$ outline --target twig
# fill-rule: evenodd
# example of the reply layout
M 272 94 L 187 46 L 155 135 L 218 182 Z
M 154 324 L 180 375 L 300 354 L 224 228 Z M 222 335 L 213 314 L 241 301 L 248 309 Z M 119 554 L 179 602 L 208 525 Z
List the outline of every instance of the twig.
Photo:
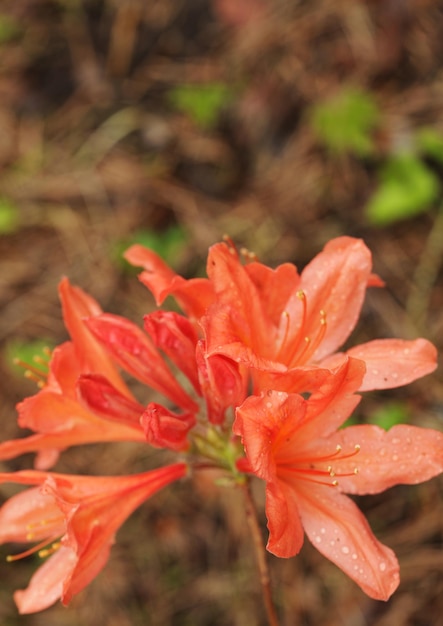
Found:
M 250 488 L 250 482 L 248 481 L 243 484 L 243 489 L 245 500 L 246 515 L 253 541 L 260 576 L 260 580 L 263 593 L 263 597 L 268 619 L 269 626 L 279 626 L 277 615 L 272 598 L 269 571 L 266 559 L 266 554 L 258 521 L 255 507 Z

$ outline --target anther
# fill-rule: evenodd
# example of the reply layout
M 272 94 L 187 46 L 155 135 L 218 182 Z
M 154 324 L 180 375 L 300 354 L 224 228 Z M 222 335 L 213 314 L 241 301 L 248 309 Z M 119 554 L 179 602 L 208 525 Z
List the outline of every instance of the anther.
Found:
M 61 546 L 61 542 L 54 542 L 51 547 L 43 549 L 38 552 L 38 556 L 41 558 L 44 558 L 52 554 L 57 551 L 60 547 Z
M 230 253 L 234 255 L 234 256 L 238 256 L 236 247 L 233 241 L 229 235 L 225 234 L 222 238 L 223 240 L 227 245 Z
M 250 262 L 254 262 L 258 261 L 258 257 L 257 257 L 256 253 L 253 252 L 248 250 L 248 249 L 244 247 L 240 249 L 240 253 L 244 258 L 245 260 Z
M 48 372 L 44 370 L 31 364 L 24 361 L 18 358 L 14 358 L 13 361 L 14 364 L 24 369 L 24 377 L 36 383 L 38 387 L 43 388 L 47 381 Z M 33 357 L 33 361 L 47 370 L 48 366 L 48 361 L 37 355 Z

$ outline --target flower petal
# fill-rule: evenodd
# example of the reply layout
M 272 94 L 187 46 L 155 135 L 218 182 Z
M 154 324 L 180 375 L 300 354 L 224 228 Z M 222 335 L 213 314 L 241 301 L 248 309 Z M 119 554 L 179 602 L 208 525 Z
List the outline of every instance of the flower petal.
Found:
M 37 542 L 46 537 L 56 535 L 58 530 L 60 536 L 64 531 L 63 520 L 53 498 L 41 492 L 40 487 L 34 487 L 20 492 L 10 497 L 0 509 L 0 543 L 13 542 L 19 543 L 33 541 Z M 60 524 L 56 525 L 57 518 L 61 518 Z M 52 524 L 47 524 L 50 519 Z
M 187 450 L 190 444 L 187 437 L 189 430 L 196 424 L 195 416 L 191 413 L 177 414 L 156 403 L 149 403 L 141 417 L 141 424 L 144 430 L 147 441 L 152 445 L 156 447 L 165 448 L 179 452 Z
M 258 262 L 253 262 L 244 266 L 246 272 L 254 284 L 264 307 L 269 321 L 277 327 L 280 322 L 281 316 L 291 295 L 298 287 L 300 281 L 300 277 L 295 266 L 289 263 L 282 264 L 274 270 Z
M 267 550 L 276 556 L 285 558 L 297 555 L 303 545 L 304 533 L 297 507 L 297 503 L 295 493 L 291 487 L 282 481 L 272 483 L 268 483 L 266 490 L 266 514 L 268 522 L 269 536 L 267 544 Z
M 70 284 L 65 277 L 59 284 L 59 295 L 61 300 L 65 325 L 68 330 L 73 341 L 81 368 L 83 372 L 99 372 L 124 394 L 131 395 L 105 350 L 85 325 L 83 319 L 87 317 L 95 317 L 102 313 L 101 308 L 95 300 L 81 289 Z
M 14 593 L 14 599 L 21 614 L 28 614 L 44 610 L 56 602 L 62 595 L 64 582 L 71 574 L 77 563 L 77 558 L 74 552 L 71 548 L 62 546 L 40 566 L 32 577 L 28 586 L 25 590 L 19 590 Z
M 143 413 L 144 407 L 134 400 L 119 392 L 105 377 L 98 374 L 86 374 L 79 377 L 77 384 L 77 389 L 80 400 L 84 403 L 87 408 L 95 414 L 108 420 L 138 427 L 141 414 Z
M 310 397 L 308 402 L 305 421 L 300 430 L 300 435 L 307 441 L 332 433 L 343 424 L 362 398 L 354 392 L 358 390 L 365 372 L 365 364 L 359 360 L 350 358 L 346 361 L 342 362 L 339 368 L 328 376 L 325 381 Z
M 201 340 L 197 347 L 196 356 L 199 375 L 199 381 L 206 403 L 207 416 L 210 423 L 217 424 L 223 424 L 226 410 L 241 403 L 246 396 L 247 390 L 247 371 L 236 363 L 222 355 L 206 356 L 203 346 L 203 342 Z
M 236 417 L 233 427 L 233 432 L 241 436 L 247 457 L 255 474 L 265 480 L 274 480 L 276 475 L 276 465 L 274 457 L 279 448 L 279 443 L 285 445 L 286 440 L 296 438 L 296 433 L 305 416 L 307 403 L 302 396 L 294 394 L 289 395 L 283 392 L 270 391 L 260 396 L 249 396 L 236 411 Z
M 331 240 L 302 272 L 299 288 L 305 293 L 307 305 L 307 318 L 303 332 L 304 336 L 315 337 L 317 333 L 322 310 L 325 314 L 327 325 L 326 333 L 312 358 L 318 361 L 334 351 L 343 344 L 355 327 L 362 305 L 371 271 L 372 261 L 370 252 L 363 241 L 347 237 L 341 237 Z M 287 308 L 291 320 L 298 319 L 300 308 L 300 300 L 295 293 Z M 297 338 L 297 327 L 294 333 Z
M 212 286 L 208 280 L 203 278 L 198 278 L 187 280 L 176 274 L 158 255 L 136 243 L 126 251 L 124 256 L 128 262 L 135 266 L 143 267 L 144 271 L 138 276 L 140 280 L 153 294 L 157 304 L 160 305 L 168 295 L 174 296 L 181 307 L 191 318 L 199 319 L 213 300 L 214 296 Z
M 240 262 L 237 254 L 233 249 L 222 243 L 211 247 L 208 256 L 207 273 L 214 286 L 217 298 L 217 304 L 214 310 L 209 310 L 207 316 L 207 325 L 216 324 L 208 333 L 208 352 L 220 352 L 224 354 L 223 345 L 229 343 L 240 343 L 252 349 L 254 353 L 266 358 L 273 343 L 273 337 L 275 329 L 266 313 L 266 309 L 260 293 L 245 268 Z M 223 350 L 217 350 L 217 346 L 221 346 Z
M 185 476 L 187 469 L 185 463 L 177 463 L 136 475 L 112 477 L 88 477 L 82 481 L 91 491 L 90 497 L 79 496 L 77 504 L 73 503 L 74 489 L 64 489 L 58 483 L 55 492 L 60 508 L 69 516 L 66 535 L 63 540 L 63 544 L 71 547 L 79 557 L 71 578 L 65 582 L 62 597 L 63 604 L 68 604 L 73 596 L 79 592 L 102 570 L 108 559 L 110 548 L 114 541 L 114 537 L 119 528 L 133 512 L 138 507 L 161 489 Z M 73 488 L 79 477 L 71 477 Z M 77 509 L 72 513 L 73 505 Z
M 95 336 L 104 344 L 109 352 L 121 366 L 135 377 L 163 394 L 182 408 L 195 411 L 198 407 L 194 401 L 184 390 L 173 375 L 159 353 L 145 333 L 126 318 L 110 314 L 104 314 L 100 316 L 88 319 L 86 323 Z
M 164 311 L 160 310 L 144 317 L 144 325 L 146 330 L 157 348 L 163 351 L 168 357 L 187 377 L 193 385 L 195 390 L 200 394 L 200 388 L 198 380 L 198 373 L 195 356 L 195 352 L 198 339 L 197 334 L 189 319 L 174 312 Z
M 347 351 L 348 355 L 365 361 L 367 369 L 360 391 L 391 388 L 407 384 L 434 371 L 437 366 L 437 350 L 428 340 L 422 339 L 410 341 L 395 339 L 381 339 L 362 344 Z
M 443 433 L 435 430 L 405 425 L 397 425 L 386 431 L 374 425 L 362 425 L 345 428 L 328 439 L 336 445 L 340 444 L 344 449 L 352 448 L 356 445 L 360 445 L 360 452 L 350 460 L 342 460 L 338 457 L 334 467 L 340 490 L 348 493 L 359 494 L 369 494 L 378 493 L 398 484 L 416 484 L 430 479 L 443 471 Z M 353 475 L 354 467 L 358 467 L 358 473 Z
M 305 488 L 299 491 L 298 507 L 303 526 L 312 544 L 327 558 L 333 562 L 361 587 L 366 594 L 375 599 L 387 600 L 399 585 L 399 566 L 393 551 L 379 542 L 373 534 L 365 518 L 355 504 L 347 497 L 341 494 L 335 488 L 323 486 L 313 489 Z

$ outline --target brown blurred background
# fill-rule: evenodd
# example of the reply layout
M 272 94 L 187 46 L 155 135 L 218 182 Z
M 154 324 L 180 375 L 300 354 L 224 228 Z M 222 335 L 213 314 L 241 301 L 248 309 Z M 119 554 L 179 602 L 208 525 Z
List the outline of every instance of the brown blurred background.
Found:
M 14 403 L 36 390 L 11 363 L 14 354 L 29 359 L 42 342 L 52 346 L 65 339 L 56 288 L 63 274 L 95 296 L 104 308 L 138 321 L 154 306 L 151 297 L 120 258 L 125 246 L 138 241 L 155 248 L 179 272 L 187 276 L 203 273 L 207 248 L 226 234 L 270 264 L 294 261 L 301 269 L 331 237 L 344 234 L 363 238 L 373 251 L 375 268 L 388 287 L 370 292 L 353 343 L 383 336 L 427 337 L 442 349 L 443 164 L 443 5 L 431 0 L 1 0 L 0 7 L 0 402 L 2 439 L 17 436 Z M 7 626 L 68 626 L 102 624 L 109 626 L 263 626 L 266 622 L 240 495 L 201 480 L 160 493 L 122 528 L 107 568 L 66 610 L 59 605 L 39 615 L 18 617 L 11 591 L 24 586 L 38 564 L 38 557 L 7 565 L 8 546 L 0 548 L 0 624 Z M 374 602 L 307 544 L 296 560 L 269 559 L 282 626 L 443 626 L 442 480 L 437 479 L 420 487 L 398 487 L 380 496 L 357 499 L 378 536 L 398 553 L 403 583 L 389 603 Z M 440 371 L 405 389 L 366 395 L 356 419 L 388 425 L 398 420 L 443 429 L 443 395 Z M 167 461 L 163 454 L 132 445 L 87 446 L 67 453 L 57 467 L 58 471 L 105 474 L 141 471 Z M 32 466 L 32 457 L 2 464 L 3 470 Z

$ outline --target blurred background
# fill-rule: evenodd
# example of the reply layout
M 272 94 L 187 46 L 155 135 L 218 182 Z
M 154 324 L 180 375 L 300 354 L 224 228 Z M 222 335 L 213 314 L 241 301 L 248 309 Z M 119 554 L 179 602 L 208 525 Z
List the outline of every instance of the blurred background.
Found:
M 440 1 L 414 0 L 0 0 L 0 413 L 2 439 L 18 436 L 14 404 L 37 389 L 12 363 L 14 355 L 28 361 L 44 345 L 53 346 L 65 339 L 56 288 L 63 274 L 93 295 L 106 310 L 125 315 L 138 323 L 155 304 L 120 255 L 134 241 L 154 248 L 183 276 L 203 274 L 207 248 L 226 234 L 270 265 L 291 260 L 301 269 L 333 236 L 361 236 L 373 251 L 375 271 L 386 281 L 386 289 L 370 291 L 352 344 L 383 336 L 426 337 L 442 349 L 443 165 L 443 7 Z M 11 591 L 24 587 L 38 564 L 38 557 L 7 564 L 8 546 L 0 547 L 0 624 L 7 626 L 93 626 L 262 626 L 266 624 L 257 573 L 240 495 L 202 479 L 160 492 L 121 529 L 107 569 L 66 609 L 58 605 L 39 615 L 18 617 Z M 443 481 L 436 479 L 422 486 L 395 488 L 379 496 L 357 499 L 378 537 L 397 552 L 401 565 L 402 585 L 388 604 L 372 601 L 307 543 L 299 557 L 285 561 L 268 556 L 282 626 L 441 626 L 443 622 Z M 400 421 L 443 429 L 441 371 L 402 390 L 366 394 L 355 419 L 387 427 Z M 97 474 L 130 473 L 168 462 L 163 453 L 127 444 L 70 449 L 57 466 L 58 471 Z M 31 456 L 0 465 L 11 470 L 33 466 Z M 264 495 L 257 484 L 258 503 Z

